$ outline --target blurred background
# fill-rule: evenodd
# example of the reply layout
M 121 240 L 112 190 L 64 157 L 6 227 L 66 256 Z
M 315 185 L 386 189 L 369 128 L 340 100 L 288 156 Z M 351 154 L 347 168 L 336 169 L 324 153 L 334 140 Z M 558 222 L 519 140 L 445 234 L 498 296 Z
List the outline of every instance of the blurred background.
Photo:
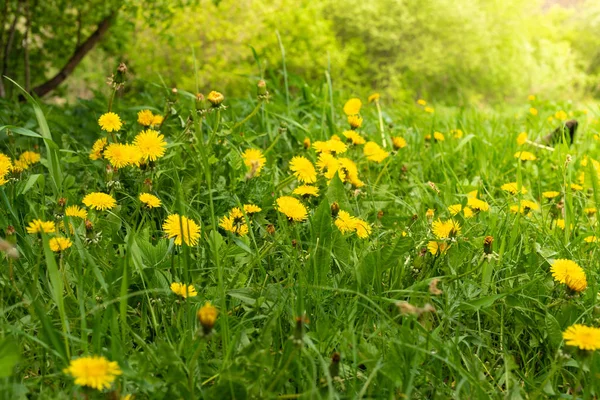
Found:
M 590 99 L 600 97 L 600 0 L 384 0 L 223 0 L 201 1 L 169 0 L 74 1 L 60 0 L 7 0 L 2 2 L 1 71 L 33 92 L 59 104 L 79 98 L 90 98 L 104 88 L 106 80 L 119 62 L 125 62 L 134 80 L 126 89 L 135 94 L 149 86 L 160 85 L 194 91 L 218 90 L 230 97 L 248 96 L 260 76 L 277 85 L 283 78 L 284 61 L 291 90 L 301 90 L 306 85 L 324 85 L 329 75 L 335 88 L 363 96 L 377 90 L 389 99 L 424 98 L 455 105 L 524 102 L 529 94 L 540 94 L 557 99 Z M 0 95 L 6 98 L 18 95 L 13 85 L 3 80 Z

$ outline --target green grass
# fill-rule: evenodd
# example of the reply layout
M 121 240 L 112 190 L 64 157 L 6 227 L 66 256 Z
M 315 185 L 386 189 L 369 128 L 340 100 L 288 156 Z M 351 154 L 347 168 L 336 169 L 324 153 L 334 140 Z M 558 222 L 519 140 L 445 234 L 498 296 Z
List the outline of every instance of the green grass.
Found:
M 193 95 L 181 90 L 161 130 L 168 142 L 167 153 L 150 168 L 127 167 L 107 174 L 106 160 L 92 161 L 87 157 L 93 141 L 104 136 L 96 122 L 107 106 L 102 98 L 69 107 L 10 105 L 15 112 L 2 115 L 1 151 L 15 159 L 25 150 L 40 150 L 43 160 L 0 187 L 0 233 L 17 245 L 21 258 L 0 260 L 0 399 L 116 398 L 132 393 L 136 399 L 249 398 L 591 398 L 599 395 L 600 359 L 596 353 L 586 354 L 564 344 L 561 333 L 574 322 L 599 326 L 597 244 L 584 242 L 584 236 L 599 235 L 596 215 L 587 216 L 583 208 L 598 206 L 598 180 L 591 159 L 598 159 L 598 109 L 546 101 L 534 100 L 539 116 L 529 114 L 529 105 L 499 110 L 437 108 L 432 115 L 416 104 L 381 104 L 384 134 L 390 151 L 391 136 L 403 136 L 409 144 L 379 163 L 366 160 L 361 146 L 350 147 L 344 156 L 356 161 L 364 187 L 357 189 L 335 177 L 330 183 L 319 174 L 320 197 L 303 201 L 309 210 L 307 222 L 291 223 L 273 207 L 278 196 L 289 195 L 297 184 L 287 165 L 293 156 L 302 155 L 316 163 L 316 151 L 302 147 L 304 139 L 325 140 L 348 129 L 342 107 L 348 96 L 333 91 L 330 78 L 323 86 L 299 91 L 293 87 L 273 88 L 271 101 L 260 105 L 256 99 L 226 99 L 227 110 L 195 116 Z M 48 238 L 26 233 L 25 227 L 35 218 L 59 222 L 64 218 L 60 198 L 73 206 L 94 190 L 111 193 L 119 205 L 110 211 L 88 211 L 93 228 L 87 231 L 83 220 L 71 218 L 73 247 L 57 255 L 50 250 Z M 75 357 L 100 354 L 118 363 L 124 372 L 105 393 L 83 389 L 62 371 Z M 463 227 L 445 254 L 435 256 L 427 252 L 432 220 L 451 218 L 448 205 L 467 204 L 469 192 L 475 191 L 491 208 L 466 219 L 461 212 L 453 218 Z M 517 134 L 526 130 L 532 140 L 553 130 L 559 122 L 546 119 L 563 108 L 581 122 L 575 146 L 558 145 L 554 152 L 516 143 Z M 161 113 L 170 91 L 158 88 L 155 93 L 133 95 L 113 105 L 126 124 L 117 136 L 120 142 L 130 142 L 142 128 L 136 123 L 136 112 L 147 107 Z M 162 221 L 175 212 L 201 223 L 201 238 L 196 246 L 175 246 L 162 232 Z M 587 273 L 588 288 L 578 295 L 552 279 L 549 263 L 560 258 L 575 260 Z M 252 217 L 248 236 L 238 237 L 219 228 L 219 220 L 232 208 L 251 202 L 263 210 Z M 369 239 L 339 233 L 330 210 L 333 203 L 373 226 Z M 364 99 L 362 136 L 382 144 L 378 109 Z M 220 310 L 212 335 L 202 337 L 195 312 L 208 300 Z M 249 179 L 241 154 L 247 148 L 263 149 L 267 162 L 259 176 Z M 184 300 L 169 290 L 171 282 L 193 283 L 199 295 Z M 138 194 L 147 190 L 161 198 L 162 207 L 148 211 L 139 204 Z M 397 305 L 402 300 L 420 308 L 430 303 L 436 312 L 404 316 Z M 509 212 L 522 199 L 534 200 L 542 207 L 528 216 Z M 500 189 L 502 184 L 519 181 L 529 192 L 514 196 Z M 520 162 L 512 155 L 521 149 L 536 153 L 537 161 Z M 484 255 L 484 237 L 493 236 L 493 254 Z M 437 131 L 446 135 L 443 143 L 424 139 Z M 561 191 L 553 202 L 542 198 L 542 191 Z M 433 295 L 428 288 L 435 278 L 443 294 Z M 566 229 L 557 228 L 553 217 L 562 213 Z M 583 191 L 570 190 L 584 172 Z M 462 129 L 463 137 L 453 138 L 453 129 Z M 342 360 L 331 362 L 337 352 Z

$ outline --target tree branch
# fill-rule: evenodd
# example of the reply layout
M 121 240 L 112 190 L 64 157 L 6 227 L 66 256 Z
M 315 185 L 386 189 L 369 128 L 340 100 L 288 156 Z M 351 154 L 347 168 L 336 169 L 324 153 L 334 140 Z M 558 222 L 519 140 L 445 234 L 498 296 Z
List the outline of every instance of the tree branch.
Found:
M 106 17 L 98 24 L 97 28 L 75 51 L 71 57 L 60 71 L 53 77 L 44 83 L 32 89 L 32 92 L 41 97 L 52 91 L 68 78 L 77 66 L 87 54 L 102 38 L 109 28 L 116 14 L 114 10 L 111 14 Z

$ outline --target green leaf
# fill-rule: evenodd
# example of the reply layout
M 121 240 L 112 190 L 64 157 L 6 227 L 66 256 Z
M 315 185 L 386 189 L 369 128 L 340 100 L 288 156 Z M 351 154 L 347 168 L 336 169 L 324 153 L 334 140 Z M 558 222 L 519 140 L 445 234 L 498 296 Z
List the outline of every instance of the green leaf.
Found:
M 328 200 L 331 204 L 337 202 L 341 209 L 350 212 L 351 208 L 346 195 L 346 190 L 343 183 L 339 177 L 337 173 L 330 182 L 328 187 L 326 196 Z
M 311 245 L 314 250 L 312 256 L 312 270 L 309 274 L 311 281 L 318 285 L 324 284 L 327 274 L 330 270 L 332 243 L 332 220 L 329 202 L 325 198 L 318 207 L 311 221 Z
M 492 295 L 478 298 L 478 299 L 467 302 L 463 302 L 460 308 L 465 309 L 472 309 L 476 311 L 490 307 L 497 300 L 506 296 L 506 294 L 495 294 L 497 295 Z
M 549 340 L 553 347 L 557 348 L 561 344 L 562 340 L 562 331 L 558 322 L 554 316 L 548 313 L 547 313 L 545 317 L 545 329 L 548 335 Z
M 13 373 L 14 368 L 20 358 L 19 350 L 19 346 L 10 339 L 5 338 L 0 341 L 0 378 L 5 378 L 11 376 Z

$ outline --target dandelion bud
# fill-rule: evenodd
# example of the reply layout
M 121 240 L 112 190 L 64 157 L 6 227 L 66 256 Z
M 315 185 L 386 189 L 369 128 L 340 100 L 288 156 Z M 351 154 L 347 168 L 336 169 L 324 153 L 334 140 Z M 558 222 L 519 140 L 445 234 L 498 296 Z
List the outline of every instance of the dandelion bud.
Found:
M 269 234 L 272 235 L 275 233 L 275 226 L 272 224 L 268 224 L 266 229 Z
M 125 83 L 126 81 L 127 68 L 125 64 L 124 63 L 120 63 L 116 71 L 112 80 L 113 82 L 113 86 L 117 89 L 121 88 Z
M 341 356 L 339 352 L 334 352 L 331 358 L 331 363 L 329 367 L 329 371 L 331 378 L 334 378 L 339 376 L 340 366 Z
M 261 80 L 258 81 L 257 86 L 257 95 L 260 100 L 266 100 L 268 101 L 270 95 L 267 89 L 266 81 L 265 81 L 261 79 Z
M 293 338 L 294 343 L 299 346 L 302 345 L 303 342 L 304 324 L 309 322 L 308 318 L 304 315 L 295 318 L 296 323 Z
M 209 102 L 202 93 L 197 93 L 196 96 L 196 100 L 195 102 L 196 106 L 196 110 L 201 113 L 204 113 L 208 111 L 211 107 L 210 103 Z
M 60 207 L 64 207 L 66 205 L 67 199 L 63 197 L 61 197 L 60 199 L 59 197 L 58 204 Z
M 309 149 L 311 145 L 311 141 L 310 138 L 306 137 L 303 142 L 303 145 L 304 149 Z
M 13 225 L 8 225 L 6 229 L 6 235 L 9 236 L 15 235 L 16 231 Z
M 197 312 L 197 318 L 203 329 L 203 334 L 208 335 L 210 334 L 215 324 L 218 315 L 218 311 L 210 302 L 206 302 Z
M 93 228 L 93 223 L 88 219 L 85 220 L 85 225 L 86 231 L 91 231 Z
M 378 211 L 377 215 L 377 219 L 381 220 L 384 215 L 384 213 L 381 209 L 380 211 Z
M 484 240 L 483 247 L 484 245 L 484 253 L 488 255 L 492 254 L 493 250 L 493 244 L 494 238 L 491 236 L 486 236 Z
M 332 217 L 336 218 L 340 210 L 339 204 L 337 202 L 333 202 L 331 205 L 331 211 Z
M 292 239 L 291 243 L 294 248 L 297 246 L 297 241 L 296 239 Z
M 213 107 L 219 107 L 224 100 L 224 95 L 219 92 L 215 91 L 211 91 L 207 97 L 208 101 L 212 104 Z
M 437 188 L 436 184 L 430 181 L 429 180 L 428 185 L 438 194 L 440 194 L 440 190 Z

